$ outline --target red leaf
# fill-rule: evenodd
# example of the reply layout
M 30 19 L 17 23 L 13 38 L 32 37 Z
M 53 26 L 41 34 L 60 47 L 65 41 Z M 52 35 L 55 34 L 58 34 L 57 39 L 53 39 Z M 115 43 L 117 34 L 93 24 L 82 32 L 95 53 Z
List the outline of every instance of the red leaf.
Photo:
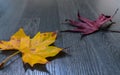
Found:
M 72 30 L 67 30 L 65 31 L 79 32 L 80 32 L 85 35 L 90 34 L 99 30 L 100 30 L 100 29 L 103 25 L 105 23 L 109 21 L 113 21 L 111 20 L 118 10 L 119 9 L 117 9 L 114 14 L 113 16 L 109 16 L 102 14 L 94 21 L 88 19 L 81 16 L 80 15 L 78 11 L 78 18 L 80 21 L 79 22 L 77 21 L 72 20 L 68 19 L 65 21 L 67 21 L 72 25 L 78 27 Z

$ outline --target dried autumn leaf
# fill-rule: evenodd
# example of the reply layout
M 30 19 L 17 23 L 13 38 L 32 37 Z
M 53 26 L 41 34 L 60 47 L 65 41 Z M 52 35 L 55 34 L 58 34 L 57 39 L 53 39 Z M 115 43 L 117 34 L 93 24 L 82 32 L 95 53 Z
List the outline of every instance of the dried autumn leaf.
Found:
M 55 42 L 56 37 L 56 33 L 55 32 L 51 32 L 43 33 L 38 32 L 34 38 L 32 39 L 29 38 L 31 37 L 26 37 L 21 39 L 20 50 L 23 54 L 22 59 L 25 63 L 28 63 L 32 66 L 37 63 L 44 64 L 45 64 L 49 61 L 45 58 L 49 57 L 52 57 L 58 54 L 62 49 L 54 46 L 48 46 Z
M 27 63 L 31 65 L 32 67 L 35 64 L 39 63 L 40 64 L 45 64 L 49 61 L 45 58 L 50 57 L 52 57 L 58 54 L 62 49 L 54 46 L 50 46 L 51 44 L 55 42 L 57 34 L 54 32 L 50 32 L 42 33 L 38 32 L 31 40 L 30 37 L 25 34 L 22 28 L 21 29 L 12 36 L 11 35 L 10 41 L 1 41 L 0 43 L 0 47 L 3 51 L 4 50 L 16 49 L 20 51 L 14 54 L 16 54 L 20 52 L 22 53 L 22 59 L 24 63 Z M 6 59 L 5 62 L 7 61 Z
M 15 49 L 19 49 L 21 38 L 23 38 L 27 36 L 24 32 L 22 28 L 20 28 L 19 31 L 12 35 L 14 36 L 11 36 L 10 41 L 0 41 L 0 46 L 1 50 L 8 50 Z
M 107 16 L 103 14 L 102 14 L 98 17 L 99 18 L 94 21 L 88 19 L 81 16 L 80 15 L 78 12 L 78 18 L 80 21 L 79 22 L 77 21 L 72 20 L 68 19 L 65 20 L 70 23 L 72 25 L 78 28 L 71 30 L 64 30 L 67 31 L 76 32 L 80 32 L 84 35 L 87 35 L 95 32 L 101 29 L 104 23 L 109 22 L 107 21 L 111 21 L 113 25 L 113 23 L 112 20 L 111 20 L 118 10 L 119 9 L 117 9 L 114 14 L 113 16 Z M 108 29 L 111 25 L 111 24 L 106 27 L 107 28 L 108 26 Z

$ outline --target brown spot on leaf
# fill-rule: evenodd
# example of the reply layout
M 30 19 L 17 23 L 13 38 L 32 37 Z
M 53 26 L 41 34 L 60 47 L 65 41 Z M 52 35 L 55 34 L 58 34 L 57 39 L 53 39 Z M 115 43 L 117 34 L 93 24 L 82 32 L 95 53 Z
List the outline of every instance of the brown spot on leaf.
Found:
M 56 34 L 56 32 L 53 32 L 52 36 L 55 36 Z
M 30 49 L 31 51 L 35 51 L 35 49 Z
M 43 34 L 45 36 L 48 34 Z
M 17 40 L 17 42 L 20 42 L 20 40 Z
M 4 44 L 2 43 L 4 42 L 0 41 L 1 44 Z

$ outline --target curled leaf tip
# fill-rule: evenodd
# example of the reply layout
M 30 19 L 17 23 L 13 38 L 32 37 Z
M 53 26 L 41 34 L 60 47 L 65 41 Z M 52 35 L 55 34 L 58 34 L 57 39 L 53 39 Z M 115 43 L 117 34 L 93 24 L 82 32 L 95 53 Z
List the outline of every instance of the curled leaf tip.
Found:
M 80 14 L 78 10 L 77 16 L 80 17 Z

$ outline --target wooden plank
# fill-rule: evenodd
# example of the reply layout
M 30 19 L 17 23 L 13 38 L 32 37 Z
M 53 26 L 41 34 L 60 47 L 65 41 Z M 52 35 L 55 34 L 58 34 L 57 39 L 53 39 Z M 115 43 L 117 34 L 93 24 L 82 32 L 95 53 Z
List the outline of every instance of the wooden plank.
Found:
M 7 64 L 12 63 L 2 70 L 0 70 L 0 75 L 119 75 L 120 73 L 120 64 L 119 57 L 120 53 L 119 49 L 120 49 L 119 43 L 120 45 L 119 33 L 107 33 L 100 32 L 90 35 L 86 37 L 81 40 L 80 37 L 81 37 L 80 33 L 72 33 L 68 32 L 66 33 L 59 33 L 56 41 L 55 44 L 56 45 L 60 47 L 66 48 L 68 48 L 63 51 L 71 55 L 58 59 L 56 59 L 45 65 L 36 65 L 36 68 L 32 71 L 30 68 L 25 71 L 23 67 L 23 64 L 19 56 L 14 57 L 11 61 L 7 62 L 9 63 Z M 11 35 L 15 32 L 21 27 L 23 27 L 28 35 L 32 36 L 32 37 L 39 31 L 43 32 L 50 31 L 73 29 L 74 27 L 71 26 L 67 24 L 60 24 L 63 23 L 65 19 L 70 19 L 77 20 L 77 15 L 76 15 L 79 9 L 80 14 L 83 16 L 93 20 L 97 18 L 100 13 L 102 12 L 106 14 L 110 14 L 114 13 L 114 9 L 120 7 L 118 1 L 111 0 L 111 2 L 108 1 L 110 0 L 103 1 L 105 0 L 99 0 L 101 1 L 95 0 L 92 1 L 88 0 L 33 0 L 15 0 L 17 1 L 9 0 L 1 0 L 0 3 L 0 40 L 8 40 Z M 114 21 L 117 21 L 118 23 L 113 26 L 112 26 L 114 30 L 119 30 L 120 26 L 119 27 L 119 17 L 120 13 L 118 12 L 114 18 Z M 9 53 L 5 54 L 7 55 L 1 54 L 0 55 L 0 61 L 2 61 Z M 106 6 L 106 3 L 110 3 L 108 4 Z M 14 62 L 12 61 L 15 60 Z

